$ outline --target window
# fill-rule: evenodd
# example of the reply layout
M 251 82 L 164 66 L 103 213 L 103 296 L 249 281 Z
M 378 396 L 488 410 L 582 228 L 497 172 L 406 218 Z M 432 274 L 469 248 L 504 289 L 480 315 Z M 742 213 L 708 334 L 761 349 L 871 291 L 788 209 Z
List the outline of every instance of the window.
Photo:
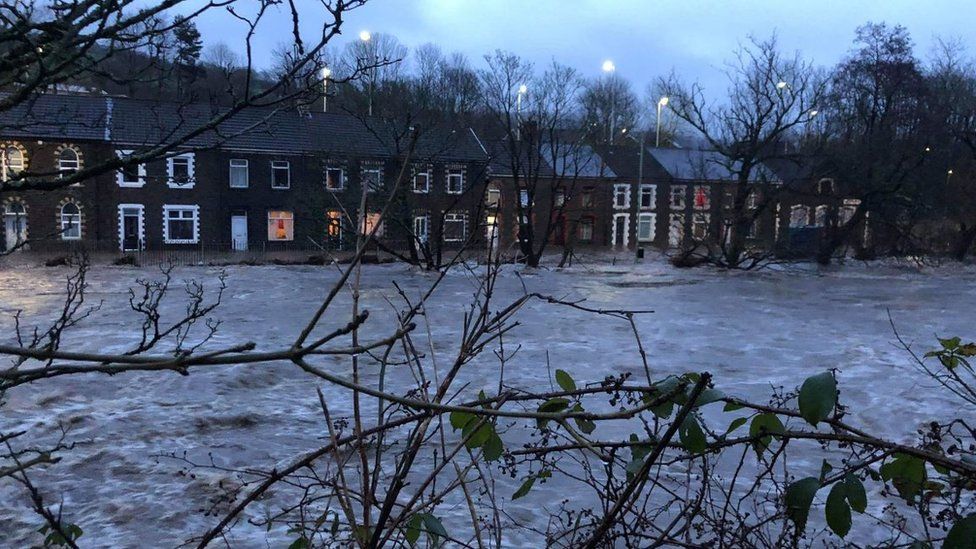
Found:
M 272 161 L 271 164 L 272 177 L 271 186 L 274 189 L 286 189 L 290 188 L 290 165 L 289 161 Z
M 653 241 L 655 237 L 656 214 L 650 213 L 638 213 L 637 232 L 637 239 L 642 242 Z
M 24 153 L 18 146 L 8 146 L 3 150 L 2 161 L 2 178 L 5 181 L 14 177 L 25 169 L 25 158 Z
M 118 170 L 117 175 L 117 184 L 121 187 L 141 187 L 145 184 L 146 174 L 146 169 L 144 164 L 127 164 Z M 124 159 L 132 154 L 132 150 L 121 150 L 116 152 L 119 158 Z
M 750 222 L 747 234 L 747 238 L 753 239 L 757 237 L 759 230 L 759 225 L 760 221 L 759 218 L 755 218 Z
M 848 224 L 853 218 L 856 211 L 856 205 L 847 204 L 842 206 L 838 209 L 838 218 L 837 220 L 838 226 L 844 226 Z
M 650 184 L 643 184 L 640 186 L 639 205 L 640 209 L 645 210 L 655 209 L 656 195 L 656 185 Z
M 60 229 L 61 239 L 66 240 L 76 240 L 81 239 L 81 214 L 79 206 L 72 202 L 68 202 L 62 205 L 60 212 Z
M 585 208 L 593 207 L 593 187 L 586 187 L 582 189 L 581 198 L 581 206 Z
M 749 209 L 756 209 L 760 198 L 760 191 L 757 189 L 752 189 L 747 196 L 746 203 L 746 207 Z
M 806 227 L 809 222 L 809 209 L 807 206 L 799 205 L 795 205 L 791 207 L 790 218 L 790 228 L 797 228 Z
M 680 214 L 671 214 L 669 222 L 669 245 L 673 247 L 681 246 L 683 242 L 685 230 L 684 225 L 684 215 Z
M 164 243 L 171 244 L 186 244 L 197 243 L 199 239 L 199 206 L 193 205 L 164 205 L 163 210 L 163 233 Z
M 344 169 L 337 167 L 328 167 L 325 171 L 325 186 L 328 191 L 339 191 L 343 190 L 345 185 L 344 174 Z
M 432 174 L 429 167 L 425 167 L 420 169 L 415 168 L 412 189 L 414 193 L 428 193 L 429 191 Z
M 499 189 L 495 188 L 489 189 L 487 191 L 486 205 L 490 207 L 498 207 L 500 202 L 500 196 L 501 194 Z
M 452 194 L 461 194 L 464 189 L 464 170 L 460 168 L 452 168 L 447 170 L 447 193 Z
M 819 227 L 823 227 L 827 225 L 827 222 L 829 210 L 827 205 L 819 205 L 815 208 L 814 217 L 814 226 Z
M 270 210 L 268 213 L 268 241 L 292 241 L 294 238 L 294 215 L 292 211 Z
M 343 218 L 341 210 L 328 210 L 326 213 L 326 235 L 330 243 L 334 245 L 341 246 L 342 240 L 342 220 Z
M 521 189 L 519 196 L 520 204 L 522 208 L 529 208 L 532 201 L 530 199 L 529 192 L 525 189 Z
M 593 241 L 593 231 L 594 221 L 592 217 L 584 217 L 580 219 L 578 231 L 578 241 L 588 243 Z
M 710 200 L 710 191 L 709 187 L 702 185 L 696 185 L 694 188 L 694 209 L 699 210 L 709 210 L 711 205 Z
M 247 188 L 249 185 L 249 162 L 245 159 L 231 159 L 229 162 L 229 184 L 231 188 Z
M 625 209 L 630 207 L 630 186 L 626 184 L 616 184 L 614 187 L 614 192 L 613 205 L 614 209 Z
M 420 215 L 413 218 L 413 233 L 416 240 L 421 243 L 426 243 L 428 240 L 428 235 L 429 219 L 427 215 Z
M 71 147 L 65 147 L 58 152 L 58 167 L 61 178 L 67 177 L 78 171 L 80 168 L 80 157 L 78 151 Z
M 686 205 L 686 185 L 676 185 L 671 187 L 670 204 L 671 209 L 680 210 L 684 210 Z
M 372 213 L 367 213 L 362 220 L 362 234 L 367 235 L 376 227 L 375 237 L 380 238 L 383 234 L 384 227 L 382 221 L 380 213 L 376 212 Z
M 695 213 L 693 217 L 692 228 L 692 237 L 696 240 L 703 240 L 707 238 L 709 233 L 710 219 L 710 215 L 706 213 Z
M 443 230 L 444 235 L 443 240 L 446 242 L 456 242 L 463 241 L 466 236 L 466 214 L 460 213 L 448 213 L 444 215 Z
M 362 183 L 366 188 L 368 192 L 375 192 L 381 190 L 383 186 L 382 177 L 382 169 L 378 167 L 370 167 L 362 169 Z
M 172 188 L 192 188 L 195 182 L 194 175 L 194 153 L 187 153 L 176 156 L 167 159 L 168 186 Z
M 834 180 L 830 178 L 823 178 L 818 181 L 817 192 L 822 195 L 834 193 Z
M 566 196 L 565 191 L 561 189 L 555 191 L 554 198 L 553 202 L 555 207 L 559 208 L 565 206 Z

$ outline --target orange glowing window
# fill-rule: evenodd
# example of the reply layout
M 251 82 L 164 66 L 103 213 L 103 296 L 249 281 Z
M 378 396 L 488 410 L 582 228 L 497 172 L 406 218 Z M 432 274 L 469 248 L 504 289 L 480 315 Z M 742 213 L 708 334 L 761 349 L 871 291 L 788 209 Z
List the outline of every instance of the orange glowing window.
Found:
M 290 241 L 294 239 L 294 214 L 290 211 L 275 211 L 273 210 L 268 212 L 268 241 Z

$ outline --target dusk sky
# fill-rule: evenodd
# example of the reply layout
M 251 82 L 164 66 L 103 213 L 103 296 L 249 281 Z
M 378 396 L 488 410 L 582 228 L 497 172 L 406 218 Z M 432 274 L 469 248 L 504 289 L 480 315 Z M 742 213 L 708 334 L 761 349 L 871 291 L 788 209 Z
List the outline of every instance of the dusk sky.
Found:
M 812 1 L 745 0 L 741 1 L 563 0 L 374 0 L 347 15 L 342 41 L 354 40 L 361 29 L 392 34 L 410 48 L 432 41 L 447 51 L 463 51 L 477 68 L 482 66 L 482 55 L 497 48 L 513 51 L 542 65 L 554 59 L 573 66 L 589 77 L 598 75 L 604 59 L 613 59 L 620 75 L 630 79 L 641 94 L 647 83 L 675 68 L 684 78 L 701 80 L 710 94 L 723 91 L 726 85 L 721 69 L 736 47 L 751 34 L 764 38 L 776 32 L 785 51 L 797 50 L 824 67 L 837 63 L 849 49 L 856 26 L 868 21 L 907 25 L 917 45 L 917 55 L 927 58 L 936 36 L 962 38 L 971 53 L 976 53 L 976 5 L 969 0 Z M 220 39 L 236 47 L 227 30 L 228 19 L 212 17 L 198 22 L 207 44 Z M 258 63 L 266 64 L 268 52 L 282 39 L 279 33 L 263 32 L 256 50 Z M 297 0 L 308 7 L 305 21 L 311 31 L 320 11 L 315 0 Z M 274 24 L 288 33 L 288 19 L 283 12 Z

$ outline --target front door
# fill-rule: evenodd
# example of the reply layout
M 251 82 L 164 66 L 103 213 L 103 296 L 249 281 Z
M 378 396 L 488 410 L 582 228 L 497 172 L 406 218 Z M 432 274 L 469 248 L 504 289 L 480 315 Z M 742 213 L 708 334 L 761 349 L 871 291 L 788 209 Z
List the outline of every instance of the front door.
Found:
M 613 233 L 613 240 L 612 244 L 616 247 L 626 247 L 628 243 L 628 218 L 626 214 L 618 214 L 614 216 Z
M 246 251 L 248 248 L 248 240 L 247 215 L 232 215 L 231 221 L 232 249 L 236 251 Z
M 18 247 L 24 249 L 24 243 L 27 239 L 27 224 L 26 211 L 22 203 L 16 202 L 12 202 L 7 205 L 4 211 L 5 250 L 12 250 Z
M 138 205 L 131 205 L 129 206 L 120 206 L 121 242 L 121 247 L 123 251 L 139 251 L 142 247 L 143 207 Z

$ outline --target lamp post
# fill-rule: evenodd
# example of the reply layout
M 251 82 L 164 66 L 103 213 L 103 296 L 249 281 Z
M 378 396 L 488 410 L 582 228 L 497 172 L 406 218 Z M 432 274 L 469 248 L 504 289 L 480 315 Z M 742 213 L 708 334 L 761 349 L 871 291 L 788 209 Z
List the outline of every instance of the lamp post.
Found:
M 660 147 L 660 138 L 661 122 L 662 108 L 666 106 L 669 102 L 669 97 L 663 96 L 657 101 L 656 134 L 655 147 L 658 148 Z
M 615 65 L 612 60 L 607 59 L 602 63 L 602 70 L 609 75 L 608 84 L 610 87 L 610 99 L 611 103 L 609 127 L 609 144 L 613 145 L 615 130 L 615 91 L 613 85 L 613 75 L 615 71 Z
M 327 87 L 328 80 L 332 73 L 330 68 L 324 67 L 321 72 L 323 81 L 323 112 L 327 112 L 328 86 Z
M 375 54 L 369 55 L 373 52 L 367 51 L 368 58 L 372 58 L 372 62 L 369 69 L 368 96 L 368 113 L 371 117 L 373 113 L 373 93 L 376 65 Z M 370 48 L 370 42 L 372 37 L 370 31 L 364 30 L 359 33 L 359 38 L 367 48 Z
M 637 194 L 637 211 L 635 219 L 635 264 L 640 258 L 641 249 L 640 242 L 640 229 L 639 225 L 640 221 L 640 217 L 641 203 L 640 203 L 643 184 L 644 162 L 645 142 L 647 130 L 641 131 L 641 137 L 639 142 L 632 133 L 627 136 L 638 144 L 640 148 L 639 155 L 638 185 Z
M 517 90 L 516 105 L 516 140 L 520 142 L 521 136 L 521 119 L 522 101 L 522 97 L 527 93 L 528 89 L 526 85 L 522 83 Z

